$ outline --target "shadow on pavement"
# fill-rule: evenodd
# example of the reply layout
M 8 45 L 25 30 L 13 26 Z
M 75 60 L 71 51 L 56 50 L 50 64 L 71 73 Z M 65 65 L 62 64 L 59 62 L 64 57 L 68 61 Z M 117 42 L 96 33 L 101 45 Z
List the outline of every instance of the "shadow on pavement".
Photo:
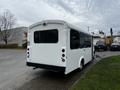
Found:
M 29 90 L 27 89 L 32 90 L 67 90 L 78 80 L 79 80 L 82 75 L 90 69 L 88 68 L 92 66 L 91 65 L 93 64 L 93 62 L 89 62 L 91 63 L 88 63 L 82 71 L 78 70 L 78 69 L 74 71 L 67 75 L 65 75 L 61 73 L 49 71 L 43 70 L 37 70 L 36 72 L 32 73 L 30 73 L 34 76 L 35 76 L 32 80 L 26 83 L 17 90 Z

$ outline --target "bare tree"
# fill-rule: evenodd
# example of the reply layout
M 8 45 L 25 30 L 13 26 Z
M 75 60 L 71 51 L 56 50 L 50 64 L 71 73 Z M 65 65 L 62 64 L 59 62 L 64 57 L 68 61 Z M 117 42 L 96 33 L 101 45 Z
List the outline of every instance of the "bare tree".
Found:
M 9 10 L 6 10 L 5 13 L 4 11 L 2 15 L 0 15 L 0 33 L 1 39 L 5 42 L 6 46 L 8 43 L 8 39 L 11 35 L 11 31 L 10 33 L 11 30 L 9 29 L 13 28 L 14 24 L 15 26 L 16 20 L 14 16 Z

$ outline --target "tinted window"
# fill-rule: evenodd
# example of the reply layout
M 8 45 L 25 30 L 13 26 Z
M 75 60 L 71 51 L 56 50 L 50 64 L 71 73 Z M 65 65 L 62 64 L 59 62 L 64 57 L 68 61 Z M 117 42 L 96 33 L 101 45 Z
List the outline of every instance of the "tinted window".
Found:
M 84 33 L 80 32 L 80 48 L 84 48 L 91 47 L 91 38 L 92 40 L 91 36 Z
M 79 32 L 75 30 L 71 29 L 70 32 L 70 48 L 73 49 L 78 49 L 80 46 L 80 41 Z
M 106 44 L 102 41 L 97 41 L 96 45 L 103 45 L 104 46 Z
M 58 41 L 58 30 L 54 29 L 52 30 L 39 31 L 35 31 L 34 34 L 34 42 L 37 43 L 57 43 Z

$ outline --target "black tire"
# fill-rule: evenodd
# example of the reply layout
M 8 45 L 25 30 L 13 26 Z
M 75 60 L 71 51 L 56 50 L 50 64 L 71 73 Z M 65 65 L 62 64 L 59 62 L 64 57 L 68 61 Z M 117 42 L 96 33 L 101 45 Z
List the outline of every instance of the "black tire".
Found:
M 81 71 L 84 67 L 84 59 L 83 59 L 80 64 L 80 69 Z

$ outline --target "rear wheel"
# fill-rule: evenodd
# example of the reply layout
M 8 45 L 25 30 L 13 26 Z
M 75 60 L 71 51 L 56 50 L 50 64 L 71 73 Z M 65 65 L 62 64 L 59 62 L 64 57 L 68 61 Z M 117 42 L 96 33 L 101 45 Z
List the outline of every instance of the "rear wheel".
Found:
M 84 60 L 82 60 L 80 64 L 80 69 L 81 71 L 84 67 Z

